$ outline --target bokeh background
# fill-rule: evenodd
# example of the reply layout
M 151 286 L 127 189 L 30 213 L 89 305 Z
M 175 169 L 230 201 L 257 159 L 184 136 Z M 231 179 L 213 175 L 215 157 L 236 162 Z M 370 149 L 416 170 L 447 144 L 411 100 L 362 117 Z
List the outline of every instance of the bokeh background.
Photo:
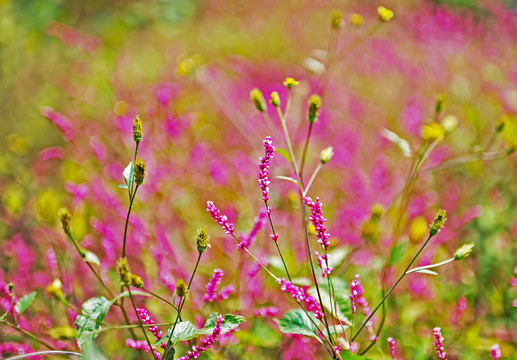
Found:
M 505 360 L 517 357 L 517 267 L 517 165 L 513 150 L 517 144 L 517 9 L 515 1 L 394 1 L 384 4 L 374 1 L 109 1 L 0 1 L 0 241 L 0 286 L 13 281 L 18 298 L 36 289 L 38 297 L 20 320 L 21 326 L 63 349 L 77 350 L 71 330 L 76 314 L 46 292 L 47 285 L 60 278 L 66 298 L 77 307 L 90 297 L 104 293 L 57 225 L 57 210 L 64 205 L 71 209 L 73 233 L 83 247 L 99 255 L 102 275 L 116 289 L 118 282 L 115 263 L 120 256 L 128 193 L 117 187 L 133 154 L 132 119 L 138 113 L 144 122 L 144 138 L 138 153 L 147 161 L 148 175 L 138 194 L 130 224 L 128 257 L 132 269 L 143 277 L 147 287 L 170 299 L 178 278 L 188 279 L 196 260 L 195 229 L 206 226 L 213 239 L 195 280 L 184 317 L 196 323 L 215 311 L 244 315 L 248 321 L 204 357 L 216 359 L 293 359 L 326 358 L 319 343 L 281 334 L 274 320 L 296 305 L 222 231 L 204 210 L 210 199 L 235 223 L 238 232 L 248 233 L 263 206 L 257 184 L 258 162 L 264 137 L 272 134 L 274 145 L 282 145 L 249 100 L 250 89 L 259 88 L 267 98 L 277 90 L 284 105 L 288 94 L 281 82 L 290 76 L 302 83 L 294 89 L 288 124 L 297 154 L 301 152 L 307 132 L 307 100 L 314 92 L 322 97 L 322 110 L 312 132 L 305 177 L 310 176 L 324 147 L 333 146 L 335 157 L 323 168 L 309 194 L 321 198 L 332 242 L 335 276 L 347 285 L 358 273 L 372 308 L 381 298 L 381 270 L 391 252 L 390 284 L 415 252 L 438 208 L 447 209 L 449 221 L 420 259 L 420 266 L 444 260 L 466 241 L 477 245 L 470 258 L 439 268 L 439 276 L 419 274 L 406 279 L 392 295 L 379 345 L 367 354 L 373 359 L 388 359 L 387 336 L 397 340 L 397 359 L 436 359 L 432 329 L 441 326 L 448 359 L 488 359 L 491 344 L 500 344 Z M 391 230 L 394 220 L 389 211 L 379 225 L 380 237 L 373 243 L 363 231 L 375 203 L 389 209 L 401 192 L 412 162 L 407 149 L 413 154 L 420 145 L 420 127 L 432 119 L 438 93 L 446 96 L 446 107 L 439 120 L 454 126 L 431 154 L 414 189 L 401 234 L 393 240 Z M 277 154 L 272 162 L 271 204 L 281 249 L 301 285 L 309 276 L 295 185 L 274 177 L 292 175 L 288 162 Z M 138 358 L 139 354 L 123 345 L 128 333 L 113 330 L 101 333 L 97 342 L 112 359 Z M 249 249 L 281 276 L 283 272 L 267 229 L 262 229 Z M 234 286 L 228 299 L 210 304 L 201 299 L 215 267 L 224 270 L 221 286 Z M 154 299 L 140 299 L 157 322 L 173 321 L 175 314 Z M 0 324 L 0 343 L 39 345 Z M 380 4 L 392 8 L 396 16 L 390 23 L 380 24 L 376 9 Z M 339 31 L 330 27 L 333 11 L 342 11 L 344 26 Z M 386 128 L 405 141 L 406 148 L 386 139 Z M 349 18 L 355 12 L 364 17 L 362 26 L 351 26 Z M 123 323 L 115 311 L 105 321 L 111 325 Z M 0 306 L 5 311 L 11 304 L 3 291 Z M 271 105 L 269 111 L 278 132 L 282 131 Z M 366 335 L 358 340 L 363 350 L 369 343 Z

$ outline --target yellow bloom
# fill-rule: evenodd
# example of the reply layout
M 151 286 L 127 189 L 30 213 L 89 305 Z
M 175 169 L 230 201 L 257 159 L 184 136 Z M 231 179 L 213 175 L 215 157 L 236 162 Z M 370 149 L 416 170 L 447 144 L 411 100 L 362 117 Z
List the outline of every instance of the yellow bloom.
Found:
M 389 22 L 394 16 L 394 15 L 393 11 L 386 8 L 382 6 L 379 6 L 377 10 L 378 10 L 378 14 L 381 21 L 384 22 Z
M 288 77 L 288 79 L 287 77 L 283 83 L 284 87 L 285 85 L 290 91 L 294 85 L 295 86 L 296 86 L 300 84 L 300 82 L 295 80 L 294 78 Z

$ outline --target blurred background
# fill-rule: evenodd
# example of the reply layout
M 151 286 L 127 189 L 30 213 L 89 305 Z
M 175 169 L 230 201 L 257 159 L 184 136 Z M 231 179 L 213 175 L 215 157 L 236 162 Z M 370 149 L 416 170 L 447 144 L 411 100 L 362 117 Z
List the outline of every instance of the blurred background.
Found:
M 243 234 L 249 233 L 264 204 L 256 181 L 264 136 L 273 135 L 273 144 L 283 148 L 280 123 L 272 106 L 268 110 L 275 128 L 274 134 L 249 99 L 250 90 L 259 87 L 268 101 L 270 93 L 278 90 L 283 108 L 288 93 L 282 82 L 290 76 L 301 82 L 294 88 L 288 125 L 297 155 L 301 153 L 308 130 L 307 100 L 312 93 L 322 96 L 322 109 L 312 131 L 305 175 L 307 180 L 318 164 L 321 149 L 333 145 L 335 156 L 320 172 L 308 195 L 321 198 L 332 244 L 335 273 L 345 288 L 358 273 L 371 308 L 381 299 L 381 269 L 388 267 L 387 283 L 392 283 L 415 253 L 439 207 L 448 210 L 448 224 L 421 257 L 419 265 L 443 261 L 466 241 L 477 245 L 470 258 L 439 268 L 439 276 L 418 274 L 405 280 L 392 295 L 379 345 L 367 354 L 373 359 L 389 359 L 386 337 L 396 338 L 398 358 L 418 360 L 435 358 L 432 328 L 441 326 L 448 359 L 488 359 L 490 346 L 500 344 L 505 359 L 517 357 L 517 241 L 517 171 L 515 149 L 517 138 L 517 2 L 470 0 L 430 1 L 273 1 L 74 1 L 0 0 L 0 243 L 0 286 L 13 281 L 17 297 L 37 289 L 37 299 L 19 323 L 62 349 L 76 350 L 72 327 L 76 314 L 45 291 L 55 279 L 61 279 L 67 300 L 77 307 L 103 291 L 57 225 L 57 210 L 64 205 L 71 209 L 73 233 L 83 247 L 98 255 L 102 276 L 116 288 L 118 283 L 115 261 L 119 258 L 128 194 L 117 186 L 123 182 L 122 172 L 133 157 L 132 120 L 139 113 L 145 128 L 138 155 L 147 161 L 148 175 L 139 192 L 130 224 L 128 257 L 132 269 L 144 278 L 147 287 L 170 299 L 178 278 L 188 279 L 196 258 L 195 229 L 207 226 L 213 245 L 204 258 L 187 304 L 186 318 L 196 324 L 214 311 L 244 315 L 248 320 L 238 332 L 228 335 L 206 359 L 291 359 L 326 358 L 318 344 L 295 336 L 282 336 L 273 320 L 297 305 L 255 266 L 217 226 L 206 211 L 206 200 L 212 200 Z M 303 285 L 309 275 L 296 186 L 275 176 L 294 176 L 286 160 L 277 154 L 271 163 L 271 205 L 280 237 L 279 244 L 293 273 Z M 430 155 L 413 190 L 400 233 L 393 237 L 394 210 L 410 169 L 413 156 L 421 144 L 420 128 L 435 117 L 436 98 L 443 93 L 446 107 L 437 120 L 447 129 L 445 137 Z M 138 353 L 123 346 L 127 333 L 106 330 L 97 341 L 111 359 L 138 358 Z M 266 227 L 248 248 L 282 277 L 283 271 Z M 222 286 L 234 286 L 227 299 L 212 304 L 202 301 L 205 286 L 216 267 L 224 271 Z M 157 322 L 173 321 L 175 314 L 153 299 L 140 299 Z M 0 325 L 0 343 L 38 344 Z M 367 230 L 371 212 L 376 203 L 388 210 L 373 234 Z M 396 15 L 388 24 L 378 21 L 378 5 L 390 7 Z M 123 323 L 115 311 L 105 319 L 111 325 Z M 331 26 L 336 9 L 343 15 L 337 26 Z M 359 341 L 362 350 L 370 344 L 366 335 Z M 8 297 L 2 295 L 0 307 L 9 308 Z M 380 316 L 374 317 L 374 328 L 380 324 Z

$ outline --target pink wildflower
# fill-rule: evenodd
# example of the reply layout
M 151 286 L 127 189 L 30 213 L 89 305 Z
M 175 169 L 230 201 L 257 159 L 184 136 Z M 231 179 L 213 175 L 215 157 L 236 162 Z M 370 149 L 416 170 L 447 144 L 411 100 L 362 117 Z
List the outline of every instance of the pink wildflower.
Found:
M 265 156 L 262 158 L 260 158 L 259 170 L 259 178 L 258 182 L 260 187 L 262 191 L 262 200 L 267 202 L 269 199 L 269 187 L 270 182 L 268 178 L 269 172 L 270 161 L 275 151 L 274 147 L 272 145 L 272 139 L 268 135 L 263 142 L 265 150 Z
M 40 158 L 42 161 L 46 161 L 54 159 L 63 159 L 65 155 L 65 154 L 64 150 L 60 147 L 48 147 L 40 152 Z
M 215 301 L 218 302 L 225 300 L 233 293 L 235 292 L 235 289 L 233 285 L 230 285 L 223 287 L 219 292 Z
M 149 314 L 146 309 L 142 308 L 137 308 L 137 312 L 140 319 L 144 324 L 149 325 L 155 324 L 155 323 L 151 318 Z M 155 337 L 154 341 L 158 341 L 162 338 L 162 333 L 157 326 L 152 326 L 147 329 L 148 331 L 152 333 Z M 159 347 L 165 348 L 166 344 L 167 343 L 162 343 Z
M 352 314 L 355 315 L 357 309 L 355 304 L 357 299 L 359 299 L 363 293 L 363 290 L 361 285 L 359 281 L 358 282 L 359 275 L 357 274 L 356 273 L 355 278 L 351 283 L 350 286 L 351 290 L 350 295 L 352 310 Z
M 342 347 L 340 344 L 334 347 L 334 351 L 338 354 L 341 354 L 342 352 Z
M 51 122 L 62 132 L 66 140 L 70 141 L 74 141 L 74 132 L 71 124 L 68 118 L 53 109 L 46 106 L 41 109 L 41 115 L 48 119 Z
M 310 219 L 314 226 L 316 231 L 317 241 L 321 244 L 325 251 L 327 250 L 330 245 L 329 239 L 330 235 L 324 232 L 327 230 L 324 224 L 327 220 L 323 217 L 322 206 L 319 200 L 319 197 L 316 198 L 316 202 L 312 202 L 314 201 L 309 197 L 304 198 L 304 203 L 311 208 L 311 214 Z
M 217 288 L 219 284 L 224 273 L 221 269 L 215 269 L 213 275 L 206 286 L 206 293 L 203 297 L 203 301 L 204 300 L 208 302 L 212 302 L 216 300 L 217 296 Z
M 34 352 L 34 351 L 30 346 L 26 344 L 22 344 L 11 342 L 4 342 L 0 344 L 0 359 L 3 359 L 2 354 L 12 354 L 19 355 L 28 354 Z M 32 357 L 28 357 L 28 359 L 39 360 L 44 358 L 41 356 L 30 356 Z
M 437 327 L 433 329 L 433 334 L 436 340 L 435 341 L 435 348 L 439 359 L 446 360 L 445 355 L 447 354 L 444 350 L 443 342 L 444 338 L 441 334 L 441 327 Z
M 326 275 L 327 276 L 330 275 L 333 270 L 333 268 L 326 265 L 328 262 L 329 255 L 328 254 L 320 255 L 317 251 L 315 252 L 317 259 L 317 261 L 319 266 L 322 270 L 322 276 L 324 279 Z
M 226 234 L 234 236 L 234 229 L 235 231 L 234 225 L 228 222 L 228 218 L 224 215 L 221 215 L 219 210 L 217 209 L 212 201 L 207 201 L 207 210 L 217 223 L 221 226 L 223 230 L 225 230 Z
M 274 307 L 264 307 L 254 310 L 253 313 L 254 316 L 267 317 L 271 317 L 276 315 L 279 311 L 279 309 L 278 308 L 273 306 Z
M 215 327 L 212 334 L 206 338 L 201 341 L 199 346 L 193 346 L 192 351 L 188 351 L 187 355 L 184 356 L 178 359 L 181 360 L 188 360 L 194 358 L 198 358 L 207 348 L 211 348 L 213 344 L 217 341 L 218 337 L 221 333 L 221 327 L 223 320 L 223 315 L 218 315 L 216 319 Z
M 317 319 L 323 319 L 323 313 L 315 298 L 307 294 L 305 288 L 298 287 L 290 282 L 286 281 L 282 278 L 279 282 L 281 286 L 281 290 L 286 293 L 290 294 L 292 298 L 296 299 L 299 302 L 303 304 L 305 309 L 310 312 L 314 313 Z
M 134 340 L 130 338 L 129 338 L 127 339 L 126 340 L 126 347 L 132 348 L 136 350 L 143 350 L 144 352 L 148 352 L 150 348 L 146 341 L 142 340 Z M 157 351 L 153 349 L 153 351 L 155 355 L 158 360 L 162 360 L 160 355 Z
M 494 360 L 499 360 L 502 355 L 500 348 L 501 347 L 497 344 L 493 344 L 490 350 L 490 357 Z
M 387 340 L 389 344 L 390 348 L 390 352 L 392 359 L 395 359 L 395 340 L 391 337 L 390 336 Z

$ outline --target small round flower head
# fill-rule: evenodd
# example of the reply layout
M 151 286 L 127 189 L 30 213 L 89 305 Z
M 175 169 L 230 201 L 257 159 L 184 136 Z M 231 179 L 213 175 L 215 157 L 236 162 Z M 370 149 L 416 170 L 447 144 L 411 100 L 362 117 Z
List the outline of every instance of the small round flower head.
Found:
M 500 351 L 500 346 L 497 344 L 495 344 L 491 347 L 490 352 L 490 357 L 494 360 L 498 360 L 501 358 L 502 354 L 501 349 Z
M 64 207 L 59 209 L 58 214 L 59 219 L 62 225 L 63 229 L 66 234 L 70 234 L 70 228 L 71 214 L 69 210 Z
M 383 22 L 389 22 L 394 16 L 394 15 L 393 11 L 386 8 L 382 6 L 379 6 L 377 10 L 378 11 L 379 19 Z
M 309 122 L 312 123 L 316 121 L 318 116 L 319 110 L 321 106 L 321 98 L 317 95 L 313 94 L 310 98 L 308 102 L 309 106 Z
M 446 211 L 442 209 L 440 210 L 439 210 L 433 222 L 430 226 L 431 226 L 430 232 L 431 236 L 435 236 L 440 230 L 444 225 L 445 221 L 447 220 L 446 215 Z
M 133 131 L 134 141 L 137 143 L 142 142 L 143 132 L 142 122 L 138 115 L 137 115 L 133 121 Z
M 445 99 L 446 101 L 445 95 L 441 94 L 440 94 L 437 96 L 435 108 L 435 112 L 438 114 L 442 112 L 444 108 L 445 104 Z
M 372 208 L 371 213 L 371 220 L 374 221 L 378 221 L 383 215 L 385 211 L 384 207 L 383 206 L 379 204 L 375 204 Z
M 334 154 L 333 149 L 334 148 L 330 146 L 321 151 L 320 156 L 320 158 L 321 164 L 325 164 L 332 159 L 332 158 Z
M 442 139 L 445 135 L 445 130 L 442 125 L 439 124 L 435 122 L 431 122 L 433 123 L 426 124 L 421 127 L 421 136 L 423 140 L 433 141 L 437 141 Z
M 275 91 L 271 93 L 270 98 L 270 102 L 273 106 L 278 107 L 280 104 L 280 98 L 278 92 Z
M 210 247 L 209 243 L 210 237 L 207 232 L 206 228 L 201 228 L 197 230 L 196 242 L 197 244 L 197 249 L 199 253 L 202 253 L 206 251 L 207 247 Z
M 55 279 L 52 284 L 48 285 L 46 289 L 47 293 L 53 297 L 57 299 L 63 299 L 64 295 L 61 289 L 62 287 L 62 283 L 60 279 Z
M 144 283 L 140 276 L 139 276 L 132 274 L 130 276 L 131 282 L 131 286 L 135 287 L 136 288 L 142 288 L 144 285 Z
M 357 13 L 353 13 L 350 17 L 349 21 L 351 25 L 356 26 L 354 27 L 359 27 L 363 24 L 364 20 L 363 16 Z
M 144 160 L 140 159 L 139 159 L 135 162 L 134 173 L 135 183 L 139 185 L 143 184 L 144 179 L 146 174 L 145 169 L 146 171 L 146 165 Z
M 471 253 L 473 248 L 475 247 L 474 243 L 468 243 L 463 245 L 455 252 L 454 257 L 455 260 L 460 260 L 460 259 L 468 257 Z
M 127 285 L 131 284 L 131 274 L 127 263 L 127 259 L 125 257 L 120 259 L 117 262 L 117 268 L 119 273 L 120 279 L 122 284 L 127 286 Z
M 265 100 L 262 93 L 259 89 L 255 88 L 250 92 L 250 97 L 252 101 L 257 109 L 259 111 L 263 113 L 265 112 L 267 108 Z
M 187 286 L 184 280 L 182 279 L 178 279 L 176 283 L 176 294 L 181 298 L 185 297 L 187 293 Z
M 295 80 L 294 78 L 290 77 L 287 77 L 283 83 L 283 85 L 289 89 L 290 90 L 295 86 L 299 85 L 300 83 L 300 82 Z
M 332 13 L 331 20 L 331 27 L 334 29 L 339 29 L 343 27 L 343 15 L 341 11 L 337 10 L 336 10 Z

